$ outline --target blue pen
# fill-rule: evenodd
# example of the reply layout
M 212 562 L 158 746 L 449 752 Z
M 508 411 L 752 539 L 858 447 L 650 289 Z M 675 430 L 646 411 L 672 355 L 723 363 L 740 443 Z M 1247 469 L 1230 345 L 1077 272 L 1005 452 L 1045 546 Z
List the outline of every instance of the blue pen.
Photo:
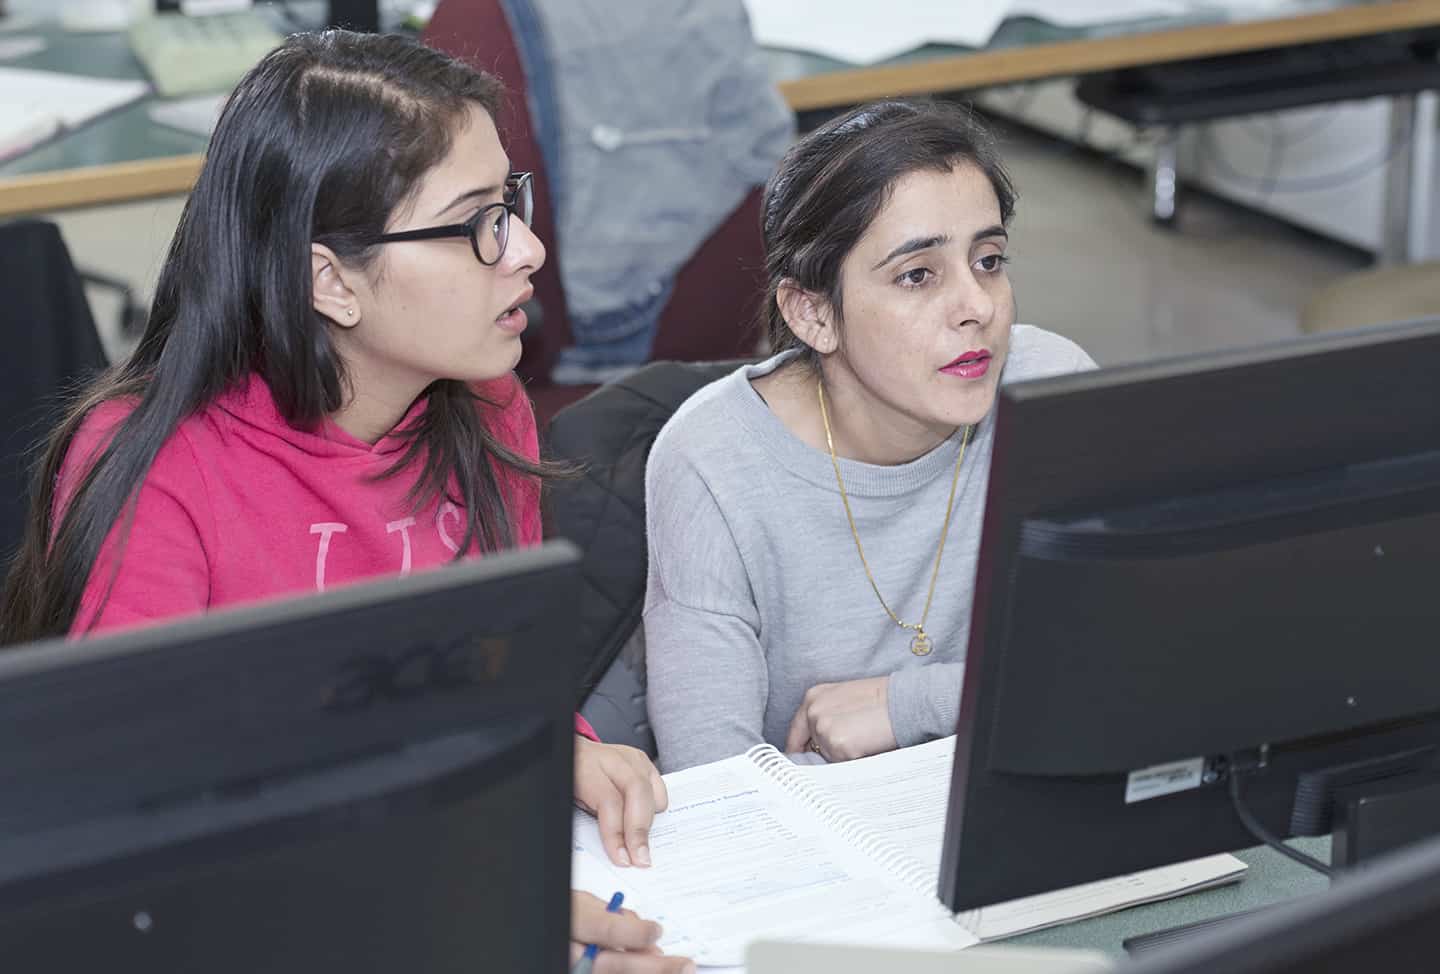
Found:
M 571 974 L 591 974 L 598 950 L 598 945 L 592 943 L 587 945 L 581 957 L 572 968 Z M 619 911 L 624 898 L 623 892 L 616 891 L 612 896 L 607 906 L 607 912 L 614 913 Z

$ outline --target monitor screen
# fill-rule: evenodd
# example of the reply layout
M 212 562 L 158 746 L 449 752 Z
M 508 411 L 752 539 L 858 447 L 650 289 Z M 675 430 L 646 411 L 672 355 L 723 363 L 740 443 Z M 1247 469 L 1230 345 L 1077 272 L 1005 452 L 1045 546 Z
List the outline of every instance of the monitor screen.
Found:
M 1440 602 L 1434 586 L 1440 527 L 1440 322 L 1420 322 L 1020 384 L 1000 392 L 940 884 L 940 898 L 957 911 L 1256 843 L 1232 807 L 1232 781 L 1256 819 L 1276 835 L 1328 833 L 1341 790 L 1369 777 L 1434 776 L 1440 747 Z
M 85 640 L 41 643 L 0 654 L 0 953 L 15 970 L 203 970 L 215 972 L 562 970 L 568 958 L 569 864 L 575 674 L 572 607 L 578 591 L 577 556 L 564 544 L 453 565 L 439 570 Z

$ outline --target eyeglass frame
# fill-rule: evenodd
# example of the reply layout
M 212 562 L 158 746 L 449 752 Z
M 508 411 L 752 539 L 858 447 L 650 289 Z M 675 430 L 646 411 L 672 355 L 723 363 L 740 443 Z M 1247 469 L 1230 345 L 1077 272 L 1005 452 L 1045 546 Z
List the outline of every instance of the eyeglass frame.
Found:
M 495 266 L 502 260 L 509 243 L 509 219 L 517 216 L 526 227 L 530 227 L 534 212 L 533 172 L 512 172 L 505 181 L 505 198 L 500 202 L 486 205 L 468 220 L 462 223 L 428 227 L 373 235 L 367 239 L 366 245 L 423 240 L 462 237 L 470 241 L 474 255 L 482 266 Z M 496 234 L 500 249 L 493 261 L 485 260 L 480 251 L 479 228 L 491 212 L 498 209 L 504 213 L 503 233 Z

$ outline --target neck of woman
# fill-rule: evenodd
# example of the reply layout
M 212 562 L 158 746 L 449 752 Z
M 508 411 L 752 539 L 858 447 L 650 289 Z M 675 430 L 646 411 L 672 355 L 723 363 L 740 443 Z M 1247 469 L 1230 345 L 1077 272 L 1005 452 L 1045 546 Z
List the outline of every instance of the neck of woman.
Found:
M 910 462 L 932 451 L 954 433 L 956 427 L 927 423 L 874 396 L 851 374 L 839 369 L 827 371 L 823 378 L 826 407 L 835 453 L 839 457 L 876 465 L 897 465 Z M 818 396 L 811 392 L 816 401 L 815 412 L 819 413 Z M 815 376 L 812 382 L 819 383 L 823 377 Z
M 348 392 L 341 407 L 330 415 L 329 419 L 351 436 L 372 446 L 397 426 L 429 383 L 417 378 L 406 381 L 392 374 L 386 377 L 396 381 L 379 381 L 381 376 L 371 375 L 363 362 L 347 361 L 346 366 Z

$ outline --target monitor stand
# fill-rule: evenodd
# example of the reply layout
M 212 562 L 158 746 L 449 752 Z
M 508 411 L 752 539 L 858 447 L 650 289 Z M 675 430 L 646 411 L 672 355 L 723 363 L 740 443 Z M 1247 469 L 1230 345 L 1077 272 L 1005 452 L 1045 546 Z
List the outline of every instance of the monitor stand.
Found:
M 1333 824 L 1330 866 L 1338 872 L 1350 871 L 1399 848 L 1435 835 L 1440 817 L 1440 773 L 1424 770 L 1336 788 L 1328 795 L 1332 802 Z M 1187 941 L 1236 920 L 1272 909 L 1273 905 L 1216 917 L 1129 938 L 1121 943 L 1127 953 L 1134 956 Z
M 1331 863 L 1337 869 L 1349 869 L 1404 846 L 1434 835 L 1440 822 L 1440 775 L 1433 771 L 1419 771 L 1408 774 L 1336 789 L 1334 796 L 1334 825 Z

